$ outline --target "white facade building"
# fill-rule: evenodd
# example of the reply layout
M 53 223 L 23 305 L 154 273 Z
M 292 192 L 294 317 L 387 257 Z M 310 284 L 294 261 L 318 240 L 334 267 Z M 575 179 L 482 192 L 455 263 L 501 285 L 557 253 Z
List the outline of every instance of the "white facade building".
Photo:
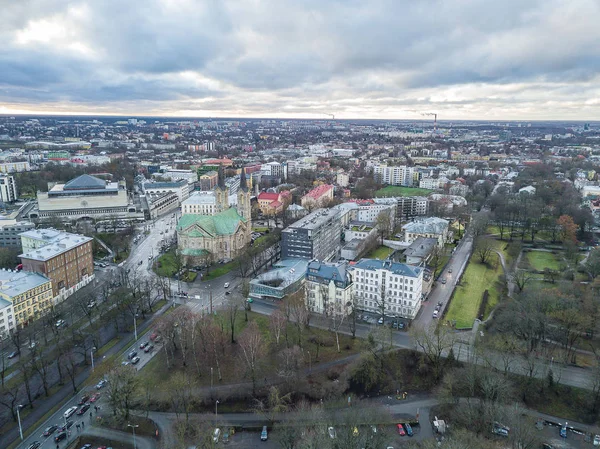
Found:
M 0 176 L 0 201 L 6 203 L 11 203 L 17 200 L 18 196 L 16 184 L 13 176 L 6 175 L 4 176 Z
M 182 211 L 182 215 L 190 214 L 199 215 L 215 215 L 217 211 L 216 197 L 215 196 L 214 191 L 203 192 L 194 192 L 189 198 L 182 202 L 181 207 Z
M 353 284 L 345 263 L 324 263 L 317 261 L 310 261 L 307 267 L 306 278 L 306 288 L 307 292 L 306 299 L 309 310 L 328 316 L 333 315 L 346 316 L 351 310 L 352 298 Z
M 395 262 L 372 259 L 362 259 L 350 268 L 354 289 L 354 294 L 359 308 L 365 311 L 388 317 L 400 317 L 410 319 L 415 318 L 421 306 L 422 300 L 423 268 Z
M 388 166 L 384 164 L 373 166 L 375 178 L 383 184 L 403 186 L 413 186 L 414 175 L 415 171 L 414 167 L 404 166 Z

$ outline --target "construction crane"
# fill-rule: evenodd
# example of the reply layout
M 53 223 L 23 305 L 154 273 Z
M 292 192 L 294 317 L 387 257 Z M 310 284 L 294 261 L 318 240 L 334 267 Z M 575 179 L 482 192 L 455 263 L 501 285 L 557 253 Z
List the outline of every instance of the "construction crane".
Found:
M 421 115 L 424 116 L 434 116 L 434 133 L 437 132 L 437 113 L 425 112 L 421 112 Z

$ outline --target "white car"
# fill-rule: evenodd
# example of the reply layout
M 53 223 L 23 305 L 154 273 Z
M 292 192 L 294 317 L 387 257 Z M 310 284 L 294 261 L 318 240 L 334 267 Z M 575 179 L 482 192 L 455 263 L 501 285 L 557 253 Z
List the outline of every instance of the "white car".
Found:
M 336 437 L 336 433 L 334 427 L 329 427 L 328 430 L 329 437 L 332 439 L 335 439 Z
M 66 420 L 67 419 L 69 418 L 77 411 L 78 407 L 76 406 L 72 406 L 64 412 L 64 416 Z
M 594 439 L 593 440 L 593 445 L 596 446 L 600 446 L 600 435 L 595 435 Z
M 229 281 L 228 283 L 227 281 L 224 285 L 224 288 L 228 288 L 230 285 Z
M 438 310 L 434 310 L 433 314 L 433 318 L 438 318 L 439 313 Z

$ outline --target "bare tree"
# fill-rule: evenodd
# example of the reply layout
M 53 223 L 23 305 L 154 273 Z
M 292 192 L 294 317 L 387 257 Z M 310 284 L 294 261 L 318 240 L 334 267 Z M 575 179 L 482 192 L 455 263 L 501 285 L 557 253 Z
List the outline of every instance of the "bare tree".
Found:
M 489 238 L 485 237 L 478 237 L 475 242 L 475 253 L 479 259 L 482 264 L 487 264 L 490 258 L 494 251 L 494 245 L 493 241 Z
M 516 269 L 512 276 L 512 280 L 517 287 L 520 293 L 524 290 L 526 285 L 535 278 L 528 271 L 520 269 Z
M 393 225 L 392 218 L 390 212 L 390 208 L 382 211 L 377 215 L 375 223 L 379 235 L 381 239 L 381 246 L 384 242 L 384 239 L 388 237 L 393 229 Z
M 233 345 L 235 342 L 235 328 L 237 315 L 240 307 L 240 303 L 239 298 L 233 298 L 229 299 L 226 306 L 226 312 L 228 321 L 230 326 L 230 330 L 231 342 Z
M 139 380 L 136 369 L 130 365 L 125 366 L 117 365 L 109 371 L 107 377 L 108 383 L 107 392 L 109 405 L 112 407 L 113 415 L 117 420 L 125 421 L 129 418 L 131 407 L 136 396 L 139 385 Z
M 259 363 L 265 352 L 265 344 L 261 333 L 256 322 L 252 320 L 246 327 L 242 333 L 240 338 L 241 358 L 250 374 L 253 386 L 253 395 L 256 395 L 256 386 L 257 372 L 259 368 Z
M 444 362 L 444 357 L 453 347 L 455 343 L 455 335 L 449 327 L 443 326 L 438 326 L 434 321 L 428 328 L 422 329 L 415 326 L 411 328 L 411 333 L 416 346 L 420 351 L 425 359 L 431 366 L 434 373 L 435 379 L 440 379 Z
M 279 344 L 282 330 L 287 326 L 287 320 L 284 314 L 281 309 L 277 309 L 270 315 L 269 320 L 269 325 L 272 333 L 275 337 L 277 346 Z

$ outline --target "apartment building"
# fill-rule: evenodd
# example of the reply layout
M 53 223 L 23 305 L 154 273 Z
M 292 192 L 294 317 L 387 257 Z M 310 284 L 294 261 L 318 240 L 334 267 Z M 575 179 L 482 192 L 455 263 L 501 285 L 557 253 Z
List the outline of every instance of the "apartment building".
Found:
M 396 262 L 373 259 L 362 259 L 350 268 L 350 272 L 354 286 L 353 290 L 358 307 L 362 310 L 380 315 L 384 314 L 388 317 L 400 317 L 410 319 L 415 318 L 421 306 L 422 299 L 423 269 L 418 267 Z
M 331 259 L 338 254 L 340 249 L 341 231 L 341 225 L 338 211 L 333 209 L 319 209 L 304 217 L 282 231 L 281 247 L 282 259 L 290 258 L 315 259 L 322 261 L 326 261 Z
M 377 204 L 396 204 L 396 220 L 405 220 L 412 217 L 425 215 L 428 213 L 429 201 L 427 197 L 417 196 L 412 196 L 408 197 L 378 198 L 372 200 Z
M 414 167 L 406 166 L 389 166 L 385 164 L 380 164 L 373 167 L 375 179 L 379 182 L 383 184 L 402 186 L 413 186 L 415 171 Z
M 316 208 L 325 206 L 333 199 L 334 189 L 333 185 L 324 184 L 316 187 L 302 197 L 301 201 L 301 205 L 306 208 Z
M 217 212 L 217 206 L 216 197 L 214 191 L 206 192 L 195 192 L 187 199 L 181 203 L 182 215 L 190 214 L 197 215 L 215 215 Z
M 427 217 L 429 218 L 418 219 L 403 226 L 402 228 L 404 232 L 404 241 L 407 243 L 412 243 L 419 237 L 436 239 L 438 243 L 438 246 L 442 247 L 448 239 L 449 227 L 449 221 L 436 217 Z
M 29 230 L 35 229 L 35 225 L 33 223 L 24 221 L 22 222 L 17 222 L 16 220 L 6 219 L 0 219 L 0 247 L 4 247 L 21 248 L 21 239 L 20 234 Z
M 17 200 L 18 196 L 17 189 L 14 177 L 9 175 L 0 176 L 0 201 L 4 203 L 11 203 Z
M 24 270 L 42 274 L 50 279 L 53 285 L 53 295 L 58 303 L 91 281 L 94 277 L 92 238 L 51 229 L 30 230 L 21 234 L 23 252 L 20 256 Z
M 0 337 L 4 332 L 8 332 L 16 327 L 25 325 L 43 316 L 53 307 L 53 292 L 51 279 L 38 273 L 23 271 L 1 270 L 0 272 Z
M 351 311 L 353 284 L 346 263 L 325 263 L 314 260 L 308 263 L 306 274 L 307 306 L 311 311 L 329 316 L 333 314 L 338 315 L 346 315 Z

